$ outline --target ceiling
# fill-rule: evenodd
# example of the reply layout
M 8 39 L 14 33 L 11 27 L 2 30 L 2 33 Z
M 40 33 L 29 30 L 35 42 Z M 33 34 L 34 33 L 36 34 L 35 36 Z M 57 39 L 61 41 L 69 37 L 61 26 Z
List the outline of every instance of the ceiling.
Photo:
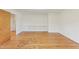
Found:
M 47 13 L 56 12 L 60 12 L 64 10 L 62 9 L 16 9 L 17 12 L 24 13 Z

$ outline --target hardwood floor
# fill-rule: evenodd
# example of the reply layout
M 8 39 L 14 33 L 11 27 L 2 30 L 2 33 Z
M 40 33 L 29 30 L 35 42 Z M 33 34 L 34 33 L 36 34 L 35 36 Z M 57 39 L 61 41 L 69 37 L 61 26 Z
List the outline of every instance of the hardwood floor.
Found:
M 15 48 L 19 49 L 19 48 L 23 49 L 27 48 L 28 49 L 51 49 L 53 48 L 56 49 L 54 48 L 59 49 L 61 48 L 63 49 L 67 48 L 65 49 L 70 48 L 70 49 L 72 48 L 76 49 L 74 48 L 79 48 L 79 44 L 73 41 L 59 33 L 55 33 L 41 32 L 23 32 L 16 36 L 14 36 L 15 34 L 16 33 L 12 32 L 13 33 L 11 37 L 11 40 L 10 40 L 6 42 L 2 45 L 1 44 L 0 48 L 11 48 L 9 49 Z M 15 39 L 15 37 L 16 37 L 16 38 Z

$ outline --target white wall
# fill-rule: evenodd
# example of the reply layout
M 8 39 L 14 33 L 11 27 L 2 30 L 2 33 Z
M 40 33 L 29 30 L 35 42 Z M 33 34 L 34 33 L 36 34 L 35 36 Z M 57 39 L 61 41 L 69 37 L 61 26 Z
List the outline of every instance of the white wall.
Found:
M 49 31 L 48 32 L 52 33 L 53 32 L 57 32 L 62 34 L 77 42 L 79 43 L 79 25 L 78 27 L 79 23 L 79 11 L 78 10 L 76 11 L 72 10 L 74 11 L 71 10 L 67 11 L 69 10 L 64 10 L 64 11 L 57 13 L 59 12 L 55 13 L 49 13 L 48 16 L 49 23 L 48 21 L 49 26 L 47 27 L 49 27 Z
M 14 14 L 15 15 L 16 25 L 16 34 L 20 33 L 21 32 L 20 28 L 21 30 L 21 25 L 22 15 L 14 9 L 4 9 L 9 12 L 13 15 Z
M 60 13 L 58 12 L 56 13 L 48 13 L 48 32 L 59 32 L 60 30 L 61 21 L 60 20 Z
M 16 34 L 18 34 L 23 31 L 48 31 L 48 20 L 47 19 L 48 15 L 47 14 L 39 13 L 22 13 L 18 12 L 14 9 L 6 9 L 6 11 L 10 12 L 15 15 L 16 25 Z M 12 23 L 12 25 L 13 25 L 13 24 Z M 12 30 L 13 30 L 13 29 L 12 28 Z
M 17 14 L 16 17 L 16 34 L 19 34 L 22 30 L 21 31 L 22 25 L 21 27 L 22 15 L 21 14 Z
M 21 22 L 22 26 L 21 31 L 48 31 L 48 21 L 47 16 L 49 15 L 45 14 L 43 14 L 39 13 L 41 14 L 37 13 L 32 13 L 28 14 L 23 14 L 22 17 L 22 21 Z
M 79 43 L 79 25 L 78 27 L 79 23 L 79 11 L 76 11 L 72 10 L 74 11 L 68 10 L 70 11 L 63 11 L 61 14 L 62 27 L 62 31 L 59 32 L 61 33 L 75 41 Z M 60 27 L 61 27 L 61 26 L 60 25 Z

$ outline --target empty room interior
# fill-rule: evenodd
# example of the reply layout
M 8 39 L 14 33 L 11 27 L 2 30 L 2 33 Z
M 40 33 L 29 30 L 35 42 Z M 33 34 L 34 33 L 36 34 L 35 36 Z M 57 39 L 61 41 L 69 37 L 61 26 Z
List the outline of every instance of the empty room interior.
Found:
M 77 9 L 0 9 L 0 48 L 3 49 L 78 49 L 79 47 L 79 25 L 78 27 L 79 23 L 79 10 Z

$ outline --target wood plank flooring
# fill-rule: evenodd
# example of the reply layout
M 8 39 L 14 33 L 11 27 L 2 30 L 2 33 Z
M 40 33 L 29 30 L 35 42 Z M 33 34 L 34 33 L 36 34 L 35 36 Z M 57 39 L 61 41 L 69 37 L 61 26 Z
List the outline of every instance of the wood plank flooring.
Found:
M 72 49 L 76 49 L 77 48 L 78 49 L 79 48 L 79 44 L 73 41 L 59 33 L 55 33 L 41 32 L 23 32 L 16 36 L 15 37 L 15 33 L 13 32 L 11 33 L 13 33 L 11 37 L 11 40 L 8 41 L 1 45 L 0 48 L 4 48 L 9 49 L 7 48 L 11 49 L 16 48 L 17 49 L 21 49 L 19 48 L 24 49 L 54 49 L 52 48 L 57 49 L 69 49 L 67 48 Z

